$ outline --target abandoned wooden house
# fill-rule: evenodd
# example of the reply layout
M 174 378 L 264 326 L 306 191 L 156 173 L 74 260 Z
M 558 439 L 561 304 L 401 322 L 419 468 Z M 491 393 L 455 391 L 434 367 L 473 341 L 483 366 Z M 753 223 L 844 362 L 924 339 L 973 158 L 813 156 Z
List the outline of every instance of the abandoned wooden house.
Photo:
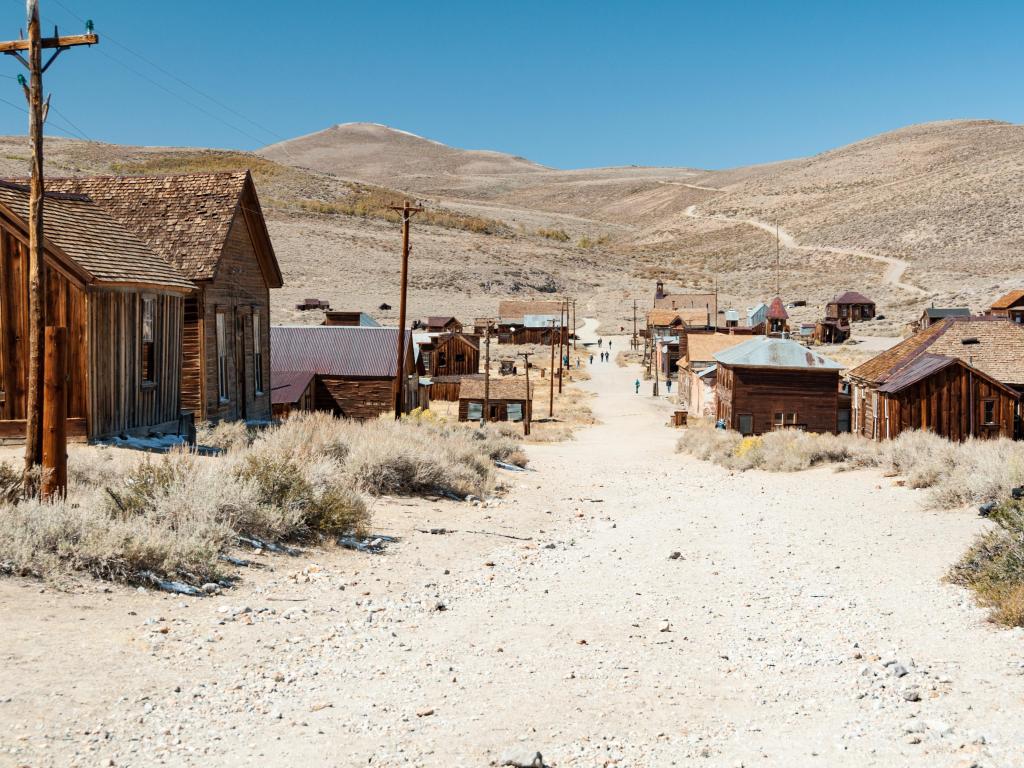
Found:
M 491 334 L 502 344 L 545 344 L 558 343 L 560 338 L 563 344 L 569 337 L 568 323 L 564 322 L 564 302 L 556 300 L 504 300 L 499 303 L 498 317 Z M 476 333 L 482 336 L 485 329 L 477 326 Z
M 766 333 L 771 334 L 784 334 L 789 332 L 789 315 L 781 298 L 775 297 L 771 302 L 766 313 Z
M 825 318 L 815 323 L 812 332 L 812 338 L 816 343 L 823 344 L 840 344 L 846 341 L 851 336 L 851 326 L 849 321 L 836 319 Z
M 676 380 L 682 359 L 686 354 L 688 336 L 684 327 L 679 335 L 671 336 L 656 336 L 654 344 L 654 364 L 658 369 L 660 377 L 665 380 Z
M 269 344 L 269 290 L 282 287 L 282 277 L 252 179 L 248 171 L 160 176 L 94 177 L 46 179 L 49 190 L 89 195 L 92 200 L 199 288 L 185 299 L 181 385 L 181 407 L 193 411 L 197 420 L 269 419 L 271 415 Z
M 716 363 L 715 354 L 730 349 L 749 340 L 752 336 L 727 333 L 694 333 L 688 332 L 686 347 L 681 365 L 693 370 L 700 370 Z
M 975 317 L 947 317 L 850 371 L 848 377 L 851 384 L 853 431 L 869 438 L 882 439 L 893 437 L 908 429 L 930 430 L 954 441 L 971 437 L 1020 436 L 1020 396 L 1024 391 L 1024 328 L 1001 317 Z
M 838 394 L 841 365 L 787 338 L 767 336 L 754 336 L 736 346 L 716 354 L 716 414 L 728 427 L 746 435 L 757 435 L 774 430 L 790 428 L 816 432 L 836 432 L 838 427 Z
M 322 324 L 326 326 L 349 326 L 380 327 L 380 323 L 367 313 L 359 311 L 351 311 L 331 310 L 325 312 L 325 317 Z
M 459 332 L 445 332 L 443 333 L 417 333 L 414 337 L 422 358 L 425 376 L 446 376 L 474 374 L 480 371 L 480 337 Z
M 273 380 L 280 376 L 289 380 L 307 374 L 313 375 L 312 396 L 314 409 L 356 419 L 374 418 L 393 409 L 393 393 L 396 371 L 398 333 L 397 328 L 349 326 L 275 326 L 271 328 L 270 355 Z M 401 399 L 403 412 L 408 412 L 419 406 L 425 406 L 426 391 L 419 380 L 423 374 L 422 361 L 418 360 L 411 332 L 405 331 L 403 369 L 401 373 Z
M 464 326 L 457 318 L 449 316 L 429 316 L 423 326 L 428 333 L 460 333 L 464 331 Z
M 679 312 L 671 309 L 653 309 L 648 311 L 646 318 L 646 328 L 647 338 L 653 338 L 660 336 L 677 334 L 687 325 Z
M 68 328 L 67 432 L 70 440 L 98 439 L 125 433 L 178 432 L 181 415 L 180 389 L 184 301 L 195 292 L 195 285 L 85 195 L 48 192 L 45 198 L 45 308 L 47 324 Z M 0 440 L 22 440 L 25 432 L 28 370 L 28 188 L 17 184 L 0 182 Z
M 924 310 L 917 324 L 916 330 L 924 330 L 940 320 L 949 317 L 970 317 L 971 313 L 969 308 L 965 307 L 945 308 L 936 307 L 933 305 Z
M 315 411 L 314 390 L 315 375 L 309 371 L 292 372 L 288 371 L 282 372 L 274 372 L 271 392 L 272 412 L 274 419 L 283 419 L 297 411 Z
M 1008 293 L 994 302 L 990 308 L 989 314 L 998 317 L 1004 317 L 1015 323 L 1020 324 L 1024 323 L 1024 290 L 1015 290 Z
M 489 384 L 488 411 L 488 421 L 498 422 L 503 421 L 520 422 L 525 419 L 532 420 L 532 398 L 534 386 L 532 381 L 528 390 L 525 378 L 514 378 L 491 379 Z M 485 398 L 485 381 L 477 378 L 462 380 L 459 398 L 459 421 L 478 421 L 483 418 Z
M 851 322 L 858 322 L 874 318 L 876 314 L 876 307 L 875 302 L 857 291 L 847 291 L 836 296 L 826 305 L 825 318 L 829 320 L 837 320 Z
M 330 305 L 329 301 L 315 298 L 305 298 L 303 301 L 295 305 L 296 310 L 301 311 L 319 310 L 324 311 L 330 310 Z
M 684 320 L 692 327 L 715 328 L 718 323 L 718 298 L 717 293 L 686 293 L 670 294 L 665 291 L 663 281 L 658 280 L 653 301 L 655 309 L 676 310 L 693 310 L 688 316 L 684 316 Z

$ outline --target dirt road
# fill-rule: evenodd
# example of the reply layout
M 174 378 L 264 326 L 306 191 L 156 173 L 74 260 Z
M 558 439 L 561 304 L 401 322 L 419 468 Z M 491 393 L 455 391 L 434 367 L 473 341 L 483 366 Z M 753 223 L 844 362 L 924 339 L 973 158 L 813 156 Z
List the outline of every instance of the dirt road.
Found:
M 691 205 L 684 212 L 686 216 L 693 218 L 703 218 L 745 224 L 758 228 L 773 236 L 777 235 L 782 246 L 790 249 L 808 252 L 823 252 L 868 259 L 885 264 L 882 280 L 907 292 L 919 296 L 927 294 L 920 287 L 904 281 L 903 276 L 910 265 L 905 261 L 894 257 L 877 254 L 860 249 L 854 249 L 834 246 L 812 245 L 800 244 L 790 233 L 774 224 L 754 219 L 740 219 L 721 215 L 703 214 L 698 211 L 696 205 Z
M 1020 766 L 1024 752 L 1024 650 L 1021 633 L 989 626 L 964 592 L 940 580 L 980 524 L 970 513 L 924 513 L 917 495 L 874 472 L 736 473 L 673 453 L 675 432 L 663 425 L 672 406 L 632 387 L 637 372 L 611 362 L 592 366 L 593 409 L 602 422 L 569 443 L 528 447 L 535 472 L 508 474 L 509 494 L 485 505 L 390 499 L 375 510 L 375 527 L 402 539 L 380 556 L 322 550 L 300 558 L 266 558 L 271 569 L 247 573 L 241 586 L 222 596 L 195 601 L 88 583 L 70 595 L 24 580 L 0 580 L 0 766 L 486 766 L 512 750 L 538 752 L 557 766 Z

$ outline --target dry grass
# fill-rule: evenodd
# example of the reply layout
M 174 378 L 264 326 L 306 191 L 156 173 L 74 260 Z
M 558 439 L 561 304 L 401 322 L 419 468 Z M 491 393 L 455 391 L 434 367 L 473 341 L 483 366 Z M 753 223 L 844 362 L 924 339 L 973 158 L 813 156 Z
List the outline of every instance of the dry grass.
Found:
M 116 174 L 138 175 L 233 172 L 249 170 L 258 184 L 297 174 L 294 169 L 253 154 L 229 151 L 201 150 L 153 156 L 142 159 L 111 163 L 111 171 Z
M 470 430 L 419 419 L 357 423 L 318 414 L 302 414 L 283 424 L 258 433 L 222 426 L 206 432 L 230 450 L 216 458 L 181 451 L 155 457 L 111 448 L 74 448 L 69 461 L 68 500 L 51 503 L 18 500 L 15 493 L 20 475 L 12 465 L 0 464 L 0 572 L 56 578 L 80 570 L 104 579 L 137 581 L 144 570 L 198 584 L 223 578 L 221 555 L 242 535 L 269 541 L 317 541 L 323 536 L 364 532 L 369 520 L 365 495 L 439 493 L 483 496 L 494 487 L 494 460 L 525 464 L 517 442 L 493 430 Z
M 1006 501 L 994 510 L 990 517 L 998 526 L 979 536 L 965 555 L 951 570 L 949 578 L 952 582 L 971 589 L 982 606 L 989 608 L 992 621 L 1011 626 L 1024 626 L 1024 504 L 1019 501 Z

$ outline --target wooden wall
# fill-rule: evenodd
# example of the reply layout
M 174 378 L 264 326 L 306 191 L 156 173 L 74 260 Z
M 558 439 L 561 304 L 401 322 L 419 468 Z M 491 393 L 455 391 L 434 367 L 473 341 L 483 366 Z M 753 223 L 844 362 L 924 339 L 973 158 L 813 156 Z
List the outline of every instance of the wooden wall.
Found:
M 524 419 L 528 420 L 532 418 L 532 403 L 523 399 L 502 399 L 490 398 L 488 402 L 491 407 L 497 410 L 497 414 L 488 420 L 490 421 L 508 421 L 508 405 L 511 403 L 520 403 L 523 407 Z M 482 398 L 459 398 L 459 421 L 467 421 L 469 404 L 472 402 L 483 404 Z
M 885 394 L 862 385 L 853 387 L 853 431 L 869 438 L 880 440 L 897 437 L 901 432 L 914 429 L 930 431 L 954 441 L 961 441 L 971 437 L 979 438 L 1014 437 L 1019 400 L 963 366 L 954 364 L 897 393 Z M 985 400 L 993 401 L 994 423 L 984 424 Z
M 443 376 L 477 374 L 480 369 L 480 349 L 472 344 L 464 335 L 456 334 L 450 336 L 438 337 L 433 350 L 430 353 L 430 367 L 427 373 L 431 376 Z M 441 365 L 442 355 L 446 364 Z M 462 354 L 462 360 L 456 359 Z
M 202 418 L 205 389 L 205 378 L 203 348 L 204 324 L 204 310 L 201 296 L 198 292 L 184 299 L 184 321 L 182 351 L 182 359 L 181 408 L 192 411 L 198 418 Z
M 392 396 L 394 379 L 390 377 L 350 377 L 323 375 L 317 374 L 313 390 L 313 407 L 317 410 L 327 411 L 336 415 L 361 420 L 373 418 L 393 410 Z M 421 404 L 421 395 L 415 363 L 413 350 L 409 349 L 407 357 L 406 374 L 403 378 L 403 410 L 407 413 Z
M 775 413 L 784 412 L 788 423 L 791 414 L 797 413 L 796 427 L 812 432 L 835 432 L 837 425 L 838 371 L 810 371 L 803 369 L 775 369 L 731 367 L 720 364 L 717 373 L 716 391 L 718 402 L 718 418 L 725 418 L 730 428 L 739 429 L 740 415 L 749 414 L 753 417 L 753 435 L 772 431 Z
M 150 293 L 132 289 L 89 288 L 90 362 L 89 366 L 91 411 L 89 419 L 90 438 L 100 438 L 143 427 L 178 422 L 180 406 L 180 373 L 183 307 L 183 298 L 179 295 Z M 155 375 L 152 383 L 142 382 L 141 335 L 143 294 L 155 299 L 154 333 L 155 345 Z
M 204 403 L 204 411 L 196 417 L 210 420 L 231 419 L 269 419 L 271 415 L 270 333 L 269 290 L 243 215 L 239 212 L 231 226 L 214 280 L 200 282 L 201 324 L 187 331 L 186 335 L 194 333 L 203 339 L 203 393 L 196 393 L 192 379 L 183 399 L 191 403 L 199 399 Z M 228 370 L 228 398 L 224 403 L 219 400 L 216 324 L 217 312 L 224 312 L 225 322 Z M 256 394 L 251 315 L 259 311 L 263 361 L 263 393 Z

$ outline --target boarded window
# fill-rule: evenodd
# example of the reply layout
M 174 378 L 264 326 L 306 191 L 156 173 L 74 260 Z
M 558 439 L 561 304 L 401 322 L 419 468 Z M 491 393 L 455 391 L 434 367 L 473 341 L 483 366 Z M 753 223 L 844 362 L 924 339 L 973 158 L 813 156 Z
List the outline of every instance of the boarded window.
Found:
M 993 399 L 986 399 L 982 401 L 983 411 L 983 424 L 988 425 L 994 425 L 996 422 L 995 411 L 996 401 Z
M 475 402 L 468 403 L 467 416 L 468 420 L 473 421 L 478 421 L 482 419 L 483 411 L 483 403 Z
M 223 312 L 216 313 L 216 341 L 218 384 L 218 395 L 221 402 L 226 402 L 228 399 L 228 372 L 227 367 L 228 363 L 226 339 L 225 316 Z
M 447 366 L 447 356 L 445 351 L 439 351 L 437 354 L 437 365 L 439 368 L 443 368 Z
M 739 430 L 742 435 L 753 435 L 753 414 L 739 414 L 738 419 L 738 424 Z
M 463 353 L 456 353 L 455 357 L 455 361 L 458 363 L 464 362 L 465 360 L 465 354 Z
M 262 394 L 264 390 L 263 381 L 263 365 L 261 335 L 261 327 L 260 316 L 258 310 L 254 310 L 252 316 L 252 327 L 254 358 L 254 374 L 255 392 L 257 395 Z
M 520 403 L 509 403 L 507 407 L 508 420 L 514 422 L 521 422 L 523 419 L 523 405 Z
M 156 374 L 155 369 L 156 364 L 155 357 L 155 297 L 144 296 L 142 300 L 141 333 L 141 378 L 144 383 L 154 383 Z

